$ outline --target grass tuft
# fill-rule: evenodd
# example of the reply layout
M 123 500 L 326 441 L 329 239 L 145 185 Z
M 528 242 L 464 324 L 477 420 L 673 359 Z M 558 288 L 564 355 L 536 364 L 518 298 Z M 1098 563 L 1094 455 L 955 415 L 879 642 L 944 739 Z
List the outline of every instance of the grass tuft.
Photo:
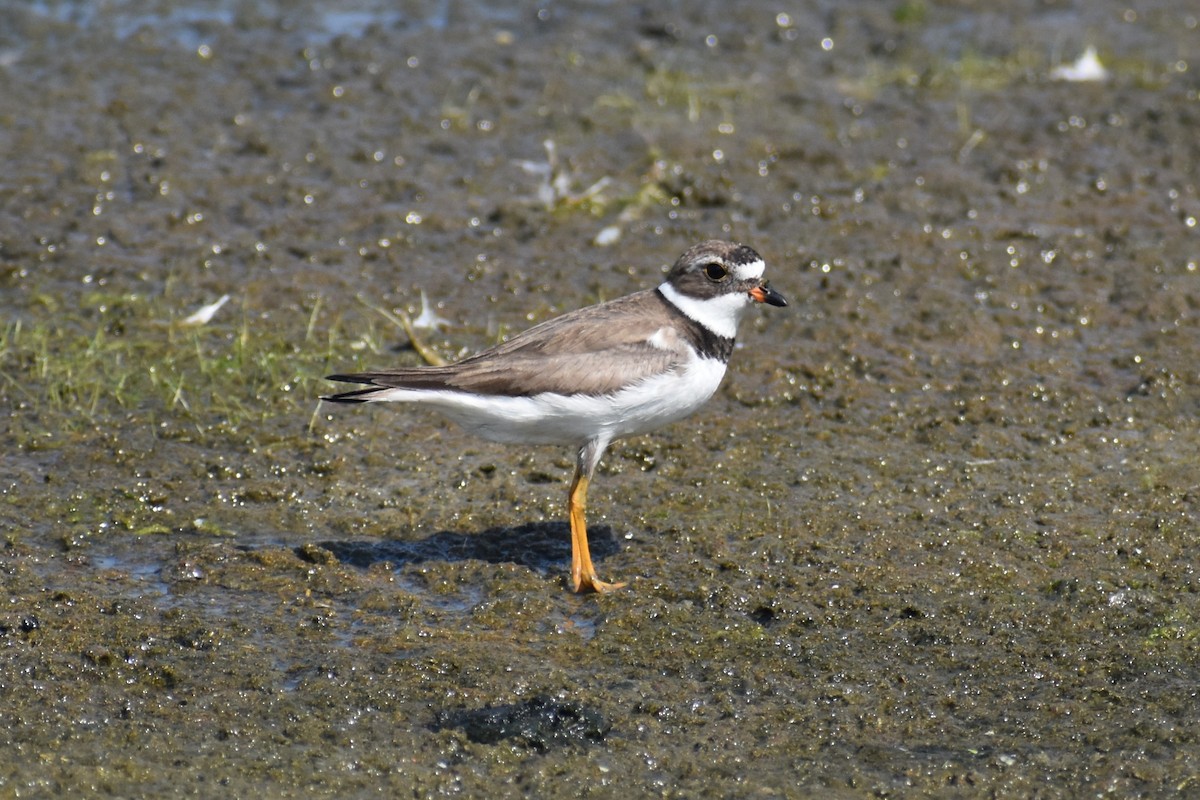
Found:
M 94 304 L 91 312 L 68 320 L 37 308 L 34 315 L 6 322 L 0 330 L 0 400 L 19 419 L 8 426 L 19 444 L 45 448 L 87 431 L 125 426 L 132 422 L 180 424 L 199 433 L 244 430 L 273 419 L 291 417 L 307 420 L 322 389 L 322 380 L 334 363 L 340 369 L 351 367 L 363 357 L 362 348 L 341 334 L 339 320 L 326 319 L 319 297 L 309 307 L 258 314 L 243 307 L 240 318 L 188 327 L 171 318 L 173 310 L 145 297 L 131 296 Z

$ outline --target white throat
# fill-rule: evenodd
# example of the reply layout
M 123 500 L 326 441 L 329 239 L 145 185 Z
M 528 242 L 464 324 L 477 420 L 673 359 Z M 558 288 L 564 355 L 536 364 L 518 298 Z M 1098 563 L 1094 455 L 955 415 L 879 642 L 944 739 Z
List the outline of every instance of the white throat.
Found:
M 736 337 L 738 325 L 751 300 L 748 294 L 733 292 L 702 300 L 697 299 L 681 294 L 668 282 L 664 282 L 657 288 L 667 300 L 686 316 L 718 336 L 732 339 Z

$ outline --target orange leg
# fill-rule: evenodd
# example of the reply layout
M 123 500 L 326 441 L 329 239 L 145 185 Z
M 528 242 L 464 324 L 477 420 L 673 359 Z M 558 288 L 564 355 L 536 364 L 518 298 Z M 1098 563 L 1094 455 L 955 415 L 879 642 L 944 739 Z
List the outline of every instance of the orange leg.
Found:
M 594 592 L 601 593 L 607 592 L 624 587 L 626 583 L 609 583 L 599 580 L 592 562 L 588 544 L 585 515 L 587 491 L 590 479 L 580 470 L 576 470 L 569 494 L 568 509 L 572 540 L 572 586 L 576 593 Z

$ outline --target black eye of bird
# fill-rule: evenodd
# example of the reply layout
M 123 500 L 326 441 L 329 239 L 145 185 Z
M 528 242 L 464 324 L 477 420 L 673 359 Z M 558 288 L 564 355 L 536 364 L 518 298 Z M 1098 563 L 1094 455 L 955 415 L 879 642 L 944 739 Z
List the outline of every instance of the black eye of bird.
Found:
M 715 262 L 707 264 L 704 268 L 704 272 L 709 279 L 715 281 L 724 281 L 728 276 L 728 272 L 726 268 L 720 264 Z

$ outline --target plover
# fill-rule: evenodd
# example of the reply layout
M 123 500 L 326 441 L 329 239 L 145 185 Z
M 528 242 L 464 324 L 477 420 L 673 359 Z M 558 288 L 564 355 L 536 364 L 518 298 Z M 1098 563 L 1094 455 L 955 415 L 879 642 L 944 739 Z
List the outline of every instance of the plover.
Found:
M 578 451 L 567 502 L 572 542 L 572 588 L 577 592 L 606 592 L 626 585 L 599 580 L 589 554 L 585 515 L 587 489 L 605 448 L 617 438 L 644 433 L 693 413 L 713 395 L 725 374 L 740 320 L 755 302 L 786 307 L 786 299 L 763 279 L 765 261 L 751 248 L 741 244 L 712 240 L 695 245 L 682 254 L 659 286 L 547 320 L 496 346 L 449 366 L 405 368 L 329 376 L 329 380 L 367 385 L 362 389 L 322 397 L 336 403 L 407 402 L 432 407 L 477 436 L 504 443 L 569 445 Z

